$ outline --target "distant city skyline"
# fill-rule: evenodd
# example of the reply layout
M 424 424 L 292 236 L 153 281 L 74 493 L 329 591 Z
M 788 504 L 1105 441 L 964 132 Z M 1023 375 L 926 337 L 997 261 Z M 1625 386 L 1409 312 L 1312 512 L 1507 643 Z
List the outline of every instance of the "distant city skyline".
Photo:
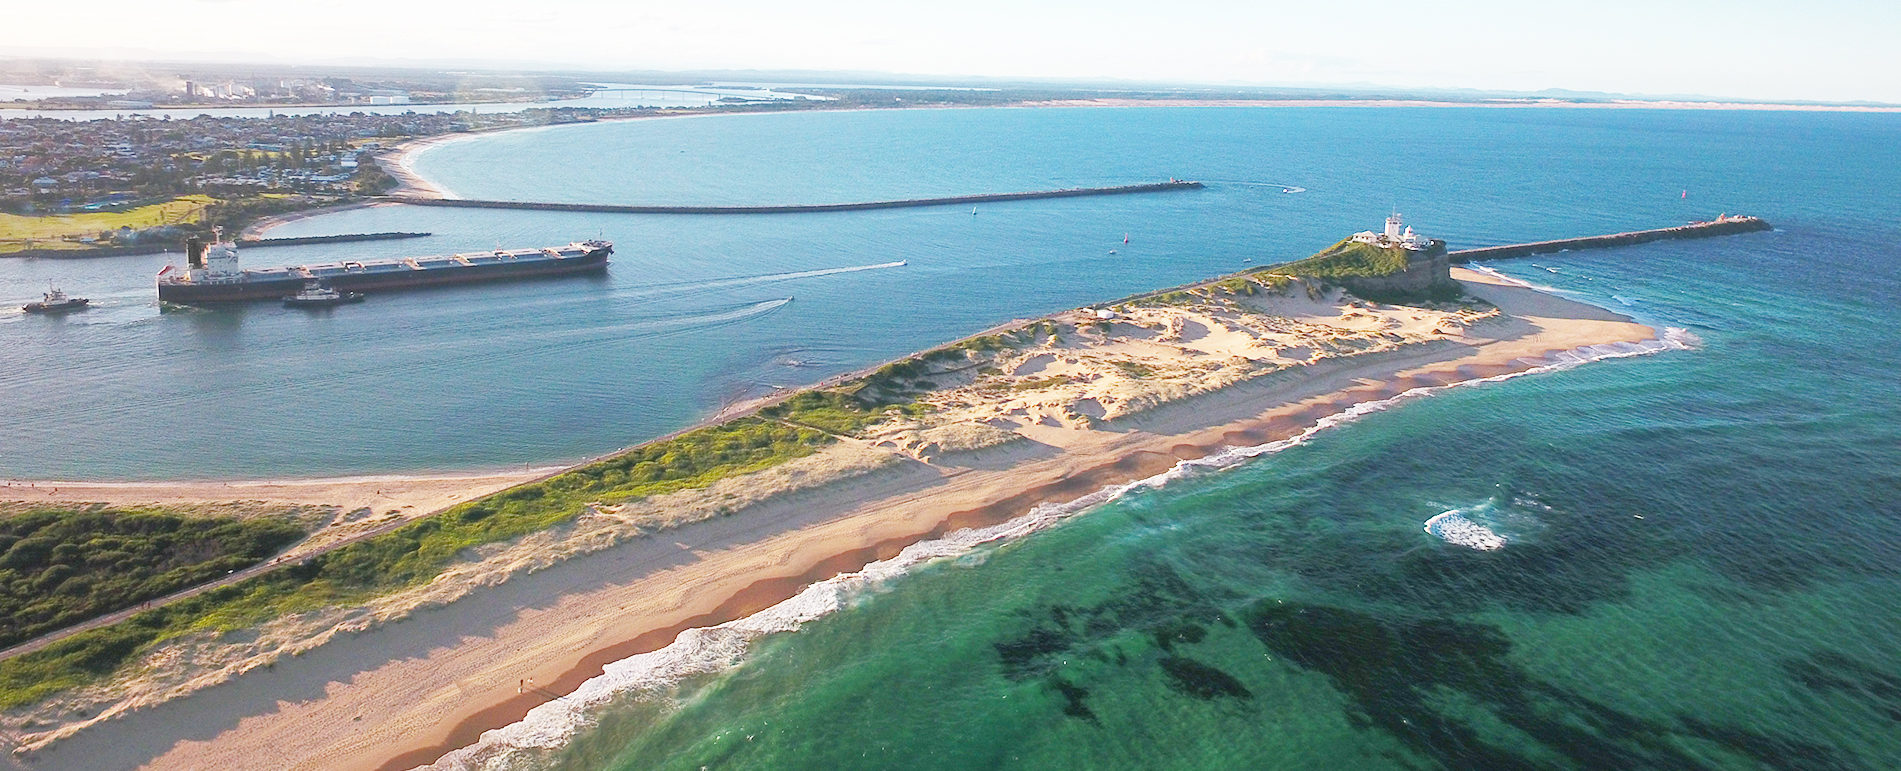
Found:
M 1275 6 L 1196 0 L 1164 5 L 1126 1 L 1025 3 L 978 0 L 921 7 L 854 0 L 817 5 L 728 0 L 691 4 L 621 4 L 603 0 L 413 2 L 338 0 L 310 13 L 309 6 L 257 0 L 95 0 L 85 3 L 38 3 L 12 10 L 0 36 L 0 56 L 305 64 L 440 65 L 505 69 L 834 71 L 924 76 L 1122 81 L 1237 86 L 1379 86 L 1410 89 L 1565 90 L 1766 100 L 1901 102 L 1901 53 L 1875 42 L 1901 35 L 1901 5 L 1853 0 L 1820 0 L 1795 8 L 1762 0 L 1642 2 L 1627 0 L 1559 6 L 1474 0 L 1430 7 L 1385 0 Z

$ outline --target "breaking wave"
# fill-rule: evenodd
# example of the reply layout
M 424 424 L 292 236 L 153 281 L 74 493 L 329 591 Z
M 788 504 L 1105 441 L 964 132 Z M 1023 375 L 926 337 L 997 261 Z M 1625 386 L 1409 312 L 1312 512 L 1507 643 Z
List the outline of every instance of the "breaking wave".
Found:
M 1199 459 L 1185 460 L 1156 475 L 1124 484 L 1106 487 L 1069 502 L 1040 504 L 1021 517 L 992 526 L 962 530 L 906 547 L 898 556 L 866 565 L 863 569 L 814 583 L 795 596 L 756 614 L 715 626 L 687 630 L 668 646 L 606 665 L 602 674 L 585 682 L 572 693 L 537 706 L 517 723 L 485 732 L 475 744 L 453 751 L 426 768 L 449 771 L 531 768 L 544 765 L 579 732 L 593 723 L 595 715 L 610 703 L 645 696 L 665 700 L 685 678 L 722 672 L 740 664 L 754 641 L 771 634 L 795 631 L 846 606 L 852 599 L 923 564 L 964 555 L 987 544 L 1021 538 L 1140 489 L 1163 487 L 1176 480 L 1231 467 L 1302 444 L 1323 432 L 1395 406 L 1445 390 L 1570 369 L 1584 363 L 1692 348 L 1695 338 L 1682 329 L 1668 329 L 1660 339 L 1589 346 L 1565 351 L 1537 360 L 1519 360 L 1532 366 L 1525 370 L 1436 386 L 1418 387 L 1384 399 L 1353 404 L 1288 438 L 1254 446 L 1232 447 Z M 1426 530 L 1453 543 L 1480 549 L 1502 548 L 1504 538 L 1453 509 L 1428 520 Z

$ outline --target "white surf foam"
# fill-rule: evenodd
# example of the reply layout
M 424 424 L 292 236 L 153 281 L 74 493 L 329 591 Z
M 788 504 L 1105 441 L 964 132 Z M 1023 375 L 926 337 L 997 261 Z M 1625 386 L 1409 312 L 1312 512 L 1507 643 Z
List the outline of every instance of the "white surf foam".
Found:
M 1254 446 L 1228 448 L 1199 459 L 1182 461 L 1157 475 L 1125 484 L 1106 487 L 1067 503 L 1038 505 L 1023 516 L 994 526 L 962 530 L 912 545 L 893 558 L 813 584 L 795 596 L 761 612 L 717 626 L 685 631 L 669 646 L 606 665 L 603 674 L 584 682 L 575 692 L 534 708 L 519 722 L 483 733 L 477 743 L 450 753 L 426 768 L 459 771 L 532 767 L 568 743 L 608 703 L 645 693 L 661 699 L 669 698 L 672 688 L 689 676 L 716 673 L 740 664 L 753 641 L 769 634 L 792 631 L 843 608 L 853 596 L 902 575 L 921 564 L 963 555 L 986 544 L 1015 539 L 1048 528 L 1074 516 L 1142 488 L 1159 488 L 1177 479 L 1228 468 L 1305 443 L 1323 431 L 1440 391 L 1565 370 L 1590 362 L 1691 348 L 1694 336 L 1672 327 L 1661 339 L 1582 347 L 1531 362 L 1528 369 L 1490 377 L 1411 389 L 1389 398 L 1355 404 L 1285 439 Z M 1442 531 L 1471 542 L 1460 545 L 1504 543 L 1502 536 L 1459 516 L 1462 525 L 1445 518 L 1456 510 L 1435 517 Z
M 1504 274 L 1491 267 L 1477 263 L 1469 263 L 1462 267 L 1496 279 L 1505 284 L 1522 288 L 1533 289 L 1541 292 L 1557 294 L 1568 294 L 1563 290 L 1553 287 L 1537 284 Z

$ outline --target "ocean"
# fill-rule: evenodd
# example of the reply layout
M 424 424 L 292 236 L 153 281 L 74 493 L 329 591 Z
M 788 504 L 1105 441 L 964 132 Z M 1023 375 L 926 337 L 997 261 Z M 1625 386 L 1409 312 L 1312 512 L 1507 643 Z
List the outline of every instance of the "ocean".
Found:
M 51 277 L 106 306 L 65 320 L 0 316 L 1 475 L 136 478 L 346 473 L 547 463 L 603 451 L 681 426 L 728 401 L 842 372 L 1009 320 L 1309 253 L 1400 208 L 1419 230 L 1462 247 L 1654 227 L 1727 212 L 1765 216 L 1775 232 L 1501 261 L 1495 271 L 1674 330 L 1682 347 L 1412 397 L 1219 471 L 1184 469 L 1095 505 L 1039 512 L 1034 526 L 958 538 L 828 585 L 744 629 L 691 634 L 691 645 L 614 666 L 620 695 L 578 725 L 543 722 L 533 764 L 575 768 L 1890 768 L 1901 764 L 1901 430 L 1901 361 L 1894 348 L 1901 296 L 1901 117 L 1872 114 L 1465 108 L 1134 108 L 806 113 L 625 122 L 505 134 L 439 146 L 418 158 L 422 173 L 464 196 L 641 203 L 828 202 L 1193 178 L 1211 183 L 1203 192 L 824 215 L 679 217 L 377 208 L 300 221 L 273 235 L 404 229 L 437 232 L 430 240 L 351 246 L 373 256 L 608 236 L 619 246 L 608 277 L 381 297 L 325 315 L 286 310 L 162 313 L 147 301 L 161 257 L 0 263 L 0 297 L 28 296 Z M 319 260 L 337 246 L 249 251 L 259 263 Z

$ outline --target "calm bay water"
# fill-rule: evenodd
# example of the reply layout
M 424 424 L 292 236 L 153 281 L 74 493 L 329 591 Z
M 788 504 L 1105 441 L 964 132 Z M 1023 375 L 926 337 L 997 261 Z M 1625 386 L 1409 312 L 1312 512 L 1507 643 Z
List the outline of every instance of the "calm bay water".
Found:
M 1123 109 L 1111 110 L 953 110 L 791 114 L 635 121 L 502 134 L 425 152 L 418 167 L 460 195 L 607 202 L 819 202 L 1193 178 L 1224 181 L 1198 192 L 993 205 L 832 214 L 718 217 L 471 211 L 392 206 L 315 218 L 280 227 L 279 236 L 402 229 L 437 233 L 425 240 L 249 250 L 248 263 L 277 264 L 547 244 L 604 234 L 619 245 L 608 277 L 380 296 L 363 305 L 316 314 L 263 305 L 228 311 L 162 311 L 153 300 L 152 275 L 175 255 L 87 260 L 0 261 L 0 299 L 11 308 L 55 283 L 102 306 L 61 320 L 0 314 L 1 475 L 19 478 L 226 478 L 494 467 L 582 458 L 668 431 L 740 398 L 850 370 L 1001 322 L 1311 252 L 1399 206 L 1423 231 L 1472 245 L 1661 225 L 1730 210 L 1765 214 L 1788 230 L 1861 235 L 1882 227 L 1897 154 L 1890 116 L 1515 110 Z M 902 261 L 906 267 L 832 272 Z M 1293 195 L 1260 183 L 1307 188 Z
M 1901 178 L 1901 120 L 1886 115 L 1547 110 L 1210 108 L 819 113 L 629 122 L 507 134 L 437 148 L 419 168 L 462 196 L 639 203 L 825 202 L 1195 178 L 1213 182 L 1202 192 L 886 212 L 722 218 L 378 208 L 295 222 L 278 235 L 397 229 L 437 232 L 426 241 L 251 251 L 261 264 L 611 237 L 620 251 L 607 278 L 384 296 L 325 315 L 275 309 L 160 313 L 148 283 L 164 258 L 0 263 L 0 298 L 26 300 L 50 278 L 104 306 L 63 320 L 0 315 L 0 475 L 140 477 L 312 474 L 548 462 L 595 453 L 678 427 L 731 399 L 818 379 L 1008 320 L 1310 252 L 1398 207 L 1423 231 L 1466 246 L 1655 226 L 1731 211 L 1767 216 L 1777 232 L 1504 262 L 1499 270 L 1697 336 L 1697 348 L 1449 391 L 1326 433 L 1300 447 L 1112 502 L 1048 532 L 922 568 L 793 633 L 765 638 L 739 667 L 618 706 L 566 750 L 565 765 L 582 768 L 1165 767 L 1887 768 L 1901 765 L 1901 503 L 1901 360 L 1901 230 L 1892 217 Z M 1505 548 L 1481 552 L 1439 541 L 1421 525 L 1448 510 L 1504 535 Z

